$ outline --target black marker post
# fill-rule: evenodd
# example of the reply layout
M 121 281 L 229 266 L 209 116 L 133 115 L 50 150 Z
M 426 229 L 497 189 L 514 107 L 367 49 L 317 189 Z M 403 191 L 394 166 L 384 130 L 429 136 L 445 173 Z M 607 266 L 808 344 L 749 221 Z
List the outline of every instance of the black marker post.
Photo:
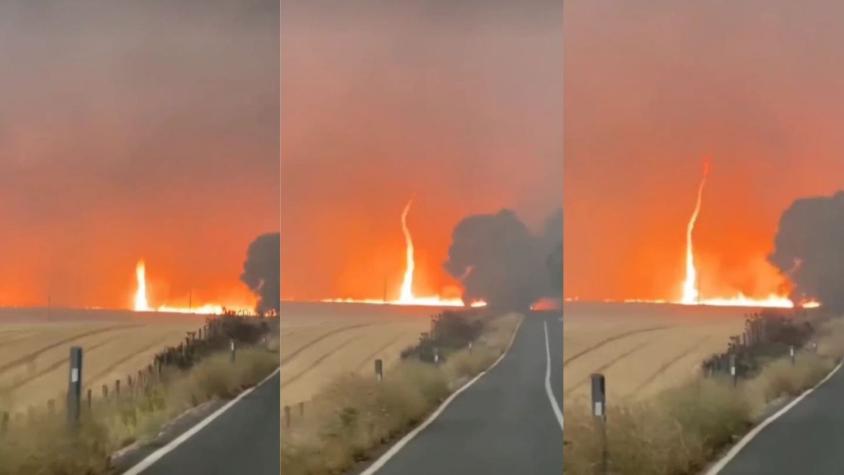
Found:
M 605 377 L 601 374 L 591 374 L 592 394 L 592 410 L 595 422 L 599 426 L 598 429 L 601 435 L 602 451 L 602 455 L 601 462 L 599 466 L 599 474 L 603 475 L 607 474 L 608 464 L 607 432 L 606 427 L 606 394 Z
M 82 372 L 83 352 L 81 347 L 72 347 L 70 350 L 70 362 L 69 383 L 67 397 L 67 411 L 68 423 L 71 428 L 77 428 L 79 423 L 81 402 L 82 380 Z

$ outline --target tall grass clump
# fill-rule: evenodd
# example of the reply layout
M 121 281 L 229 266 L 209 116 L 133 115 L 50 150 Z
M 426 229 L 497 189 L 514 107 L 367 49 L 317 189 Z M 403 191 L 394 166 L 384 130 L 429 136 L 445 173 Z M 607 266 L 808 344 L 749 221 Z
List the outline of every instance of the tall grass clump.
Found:
M 651 400 L 607 407 L 607 438 L 610 473 L 653 475 L 692 473 L 711 458 L 717 448 L 730 441 L 734 435 L 744 429 L 750 410 L 744 399 L 737 398 L 726 383 L 713 380 L 698 380 L 664 392 Z M 579 400 L 580 404 L 566 404 L 567 440 L 564 457 L 566 474 L 594 474 L 601 457 L 601 433 L 588 409 L 588 403 Z

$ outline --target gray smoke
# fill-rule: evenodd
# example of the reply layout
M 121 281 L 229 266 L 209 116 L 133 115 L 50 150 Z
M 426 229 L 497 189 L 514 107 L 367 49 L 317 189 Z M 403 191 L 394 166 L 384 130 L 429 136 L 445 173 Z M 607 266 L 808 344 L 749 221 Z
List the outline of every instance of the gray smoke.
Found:
M 559 269 L 552 263 L 557 249 L 562 243 L 562 211 L 557 212 L 548 219 L 542 233 L 538 236 L 531 233 L 513 211 L 504 209 L 495 214 L 475 215 L 463 219 L 454 229 L 445 268 L 448 273 L 462 282 L 464 290 L 463 300 L 468 303 L 475 300 L 485 300 L 492 309 L 525 311 L 539 298 L 561 296 L 561 285 L 556 285 L 555 278 L 558 272 L 561 282 L 562 270 L 561 260 Z
M 546 267 L 550 275 L 550 282 L 551 288 L 548 297 L 562 297 L 563 293 L 563 215 L 561 207 L 551 215 L 546 222 L 544 230 L 542 246 L 543 249 L 550 249 L 549 253 L 546 259 Z
M 844 310 L 844 192 L 839 192 L 831 197 L 819 197 L 796 200 L 781 218 L 775 242 L 775 250 L 768 259 L 784 274 L 789 277 L 794 286 L 791 297 L 796 302 L 808 299 L 817 299 L 824 307 L 834 311 Z
M 280 308 L 280 233 L 268 233 L 260 236 L 253 241 L 248 248 L 247 255 L 240 278 L 259 299 L 256 305 L 256 310 L 259 314 L 278 313 Z

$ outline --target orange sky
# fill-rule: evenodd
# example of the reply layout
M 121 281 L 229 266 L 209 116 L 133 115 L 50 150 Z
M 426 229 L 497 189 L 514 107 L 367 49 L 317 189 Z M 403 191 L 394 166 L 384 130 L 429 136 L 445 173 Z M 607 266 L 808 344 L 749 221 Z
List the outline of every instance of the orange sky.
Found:
M 238 279 L 249 242 L 260 234 L 278 229 L 278 8 L 275 2 L 253 2 L 239 6 L 221 0 L 199 4 L 136 3 L 130 6 L 97 1 L 64 6 L 33 5 L 23 0 L 0 5 L 0 61 L 9 66 L 0 80 L 4 105 L 0 114 L 0 306 L 45 305 L 49 294 L 54 306 L 127 308 L 131 305 L 136 261 L 146 258 L 151 304 L 187 305 L 187 295 L 193 287 L 194 303 L 252 304 L 254 299 Z
M 765 0 L 733 2 L 591 0 L 566 2 L 565 93 L 565 296 L 585 299 L 678 298 L 683 277 L 685 226 L 693 207 L 704 155 L 712 157 L 713 166 L 696 235 L 702 295 L 728 296 L 740 291 L 759 296 L 778 289 L 779 276 L 764 260 L 772 248 L 779 216 L 796 197 L 829 194 L 844 187 L 844 135 L 840 134 L 841 113 L 844 108 L 844 32 L 837 21 L 844 12 L 841 2 Z
M 442 292 L 455 283 L 442 270 L 454 225 L 468 214 L 495 212 L 504 207 L 514 208 L 532 226 L 537 227 L 562 200 L 562 89 L 561 7 L 558 2 L 480 2 L 476 0 L 383 2 L 366 0 L 352 5 L 338 0 L 284 1 L 282 13 L 282 298 L 308 299 L 335 297 L 381 298 L 386 277 L 390 298 L 397 298 L 404 264 L 404 247 L 400 223 L 402 208 L 413 195 L 416 201 L 408 219 L 417 250 L 417 296 Z

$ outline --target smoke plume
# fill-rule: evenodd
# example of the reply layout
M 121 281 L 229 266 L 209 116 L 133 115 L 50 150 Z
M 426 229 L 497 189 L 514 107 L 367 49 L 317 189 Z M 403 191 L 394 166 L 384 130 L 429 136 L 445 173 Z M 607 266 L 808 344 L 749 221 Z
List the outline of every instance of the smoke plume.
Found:
M 788 276 L 793 284 L 791 299 L 798 303 L 809 299 L 816 299 L 826 308 L 836 311 L 844 310 L 844 192 L 839 192 L 831 197 L 819 197 L 796 200 L 781 218 L 775 242 L 775 250 L 768 258 L 783 274 Z
M 559 270 L 553 262 L 557 251 L 562 245 L 562 211 L 555 212 L 547 221 L 542 233 L 538 236 L 531 233 L 513 211 L 504 209 L 495 214 L 474 215 L 463 219 L 454 230 L 447 260 L 444 266 L 448 273 L 462 282 L 464 290 L 463 301 L 485 300 L 490 308 L 506 310 L 527 310 L 538 298 L 560 296 L 562 289 L 555 281 L 558 273 L 561 282 L 562 272 L 561 251 Z
M 256 310 L 260 315 L 274 312 L 278 314 L 280 307 L 280 233 L 268 233 L 260 236 L 253 241 L 248 248 L 247 255 L 240 278 L 258 298 Z

